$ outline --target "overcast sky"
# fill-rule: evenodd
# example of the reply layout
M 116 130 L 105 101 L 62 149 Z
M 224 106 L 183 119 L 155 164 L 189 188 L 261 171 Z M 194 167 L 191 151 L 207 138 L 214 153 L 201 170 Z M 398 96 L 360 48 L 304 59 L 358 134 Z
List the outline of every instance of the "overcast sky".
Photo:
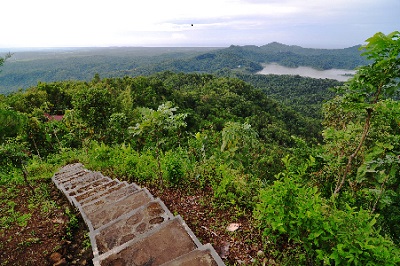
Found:
M 304 47 L 327 48 L 342 48 L 364 43 L 367 38 L 380 31 L 386 34 L 400 29 L 400 0 L 195 0 L 24 0 L 6 0 L 1 3 L 0 28 L 0 48 L 25 47 L 126 46 L 201 46 L 262 45 L 275 41 L 291 45 L 300 45 Z

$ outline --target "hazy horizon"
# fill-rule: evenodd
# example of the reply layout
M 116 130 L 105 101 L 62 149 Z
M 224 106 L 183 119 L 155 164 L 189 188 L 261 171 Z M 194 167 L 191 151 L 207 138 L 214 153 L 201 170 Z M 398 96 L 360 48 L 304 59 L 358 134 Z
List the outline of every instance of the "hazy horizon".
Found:
M 297 46 L 308 49 L 342 49 L 350 48 L 356 46 L 362 45 L 361 43 L 350 46 L 344 47 L 333 48 L 323 47 L 307 47 L 299 45 L 293 44 L 282 43 L 273 41 L 262 45 L 246 44 L 241 45 L 237 45 L 233 44 L 225 46 L 82 46 L 60 47 L 3 47 L 5 48 L 0 47 L 0 53 L 17 52 L 36 52 L 55 51 L 59 50 L 59 51 L 92 49 L 92 50 L 111 49 L 147 49 L 151 48 L 160 49 L 164 48 L 167 49 L 175 49 L 196 48 L 203 49 L 201 48 L 207 49 L 207 48 L 211 49 L 215 48 L 216 49 L 220 49 L 227 48 L 233 45 L 236 46 L 255 46 L 259 47 L 273 43 L 278 43 L 289 46 Z
M 6 11 L 0 17 L 0 25 L 11 25 L 2 27 L 2 37 L 0 41 L 0 48 L 28 48 L 96 47 L 227 47 L 231 45 L 262 45 L 273 42 L 312 48 L 340 49 L 360 44 L 377 32 L 390 33 L 400 28 L 400 0 L 332 0 L 328 1 L 312 0 L 205 0 L 201 1 L 173 0 L 168 1 L 154 0 L 139 1 L 121 0 L 108 1 L 104 0 L 61 0 L 57 1 L 45 0 L 16 0 L 5 2 L 2 7 Z

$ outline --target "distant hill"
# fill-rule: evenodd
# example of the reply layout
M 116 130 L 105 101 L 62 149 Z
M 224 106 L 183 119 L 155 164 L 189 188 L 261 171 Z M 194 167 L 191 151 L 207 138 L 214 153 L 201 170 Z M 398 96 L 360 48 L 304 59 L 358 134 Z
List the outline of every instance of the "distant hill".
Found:
M 29 51 L 17 51 L 2 68 L 0 74 L 0 94 L 7 94 L 20 88 L 24 89 L 36 85 L 39 81 L 48 82 L 66 80 L 91 80 L 96 73 L 103 77 L 110 77 L 150 75 L 161 71 L 211 73 L 230 73 L 251 74 L 260 71 L 263 63 L 275 62 L 288 67 L 307 66 L 319 69 L 329 69 L 333 68 L 352 69 L 367 63 L 360 55 L 359 46 L 342 49 L 319 49 L 303 48 L 299 46 L 292 46 L 274 42 L 263 46 L 232 46 L 225 48 L 156 48 L 134 47 L 84 48 L 49 49 Z

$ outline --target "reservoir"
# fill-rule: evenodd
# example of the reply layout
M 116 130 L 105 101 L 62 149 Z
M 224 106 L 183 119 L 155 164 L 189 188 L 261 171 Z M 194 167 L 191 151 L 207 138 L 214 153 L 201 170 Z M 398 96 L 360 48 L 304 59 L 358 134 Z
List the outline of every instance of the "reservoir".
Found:
M 264 69 L 256 74 L 261 74 L 268 75 L 266 74 L 285 75 L 297 75 L 314 78 L 321 79 L 334 79 L 340 81 L 346 81 L 353 76 L 356 72 L 355 70 L 338 69 L 322 70 L 317 70 L 313 68 L 309 67 L 302 66 L 295 68 L 291 68 L 280 65 L 276 63 L 264 64 Z

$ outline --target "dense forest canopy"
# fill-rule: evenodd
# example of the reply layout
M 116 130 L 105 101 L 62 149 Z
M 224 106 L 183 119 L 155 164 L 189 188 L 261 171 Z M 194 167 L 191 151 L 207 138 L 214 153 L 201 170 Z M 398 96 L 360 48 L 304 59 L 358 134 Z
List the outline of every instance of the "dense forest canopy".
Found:
M 205 203 L 219 210 L 234 213 L 238 219 L 247 219 L 255 231 L 261 232 L 265 254 L 282 264 L 309 265 L 398 265 L 400 261 L 400 186 L 400 105 L 398 98 L 400 83 L 400 32 L 386 34 L 378 33 L 368 39 L 362 51 L 366 65 L 359 67 L 357 74 L 346 83 L 297 77 L 249 75 L 260 54 L 288 54 L 288 58 L 323 62 L 320 50 L 290 47 L 275 43 L 261 47 L 231 47 L 163 63 L 153 71 L 164 70 L 170 63 L 174 71 L 186 67 L 188 72 L 195 71 L 202 72 L 213 59 L 219 67 L 232 67 L 229 58 L 234 58 L 247 67 L 248 72 L 220 71 L 218 75 L 210 73 L 179 73 L 172 71 L 162 71 L 146 76 L 101 77 L 98 73 L 90 80 L 74 80 L 50 82 L 40 82 L 26 90 L 15 91 L 0 97 L 0 171 L 1 183 L 8 186 L 14 182 L 34 182 L 38 177 L 28 178 L 28 173 L 44 165 L 60 165 L 72 161 L 80 161 L 94 169 L 122 176 L 128 180 L 187 190 L 212 191 L 212 201 Z M 191 70 L 190 60 L 204 63 Z M 48 119 L 53 115 L 63 115 L 63 120 Z M 228 263 L 235 264 L 235 258 L 230 258 Z M 298 53 L 292 58 L 289 53 Z
M 343 49 L 312 49 L 275 43 L 271 43 L 260 47 L 256 46 L 231 46 L 227 48 L 127 48 L 120 47 L 106 48 L 84 48 L 34 51 L 30 52 L 24 51 L 16 52 L 0 74 L 0 93 L 6 94 L 21 88 L 25 89 L 38 83 L 38 81 L 47 82 L 66 80 L 82 80 L 89 81 L 97 73 L 104 77 L 115 77 L 149 75 L 164 71 L 182 72 L 189 73 L 195 72 L 220 74 L 225 75 L 229 72 L 250 74 L 261 70 L 263 63 L 275 62 L 287 67 L 308 66 L 318 69 L 329 69 L 334 68 L 353 69 L 369 62 L 360 56 L 359 46 Z

